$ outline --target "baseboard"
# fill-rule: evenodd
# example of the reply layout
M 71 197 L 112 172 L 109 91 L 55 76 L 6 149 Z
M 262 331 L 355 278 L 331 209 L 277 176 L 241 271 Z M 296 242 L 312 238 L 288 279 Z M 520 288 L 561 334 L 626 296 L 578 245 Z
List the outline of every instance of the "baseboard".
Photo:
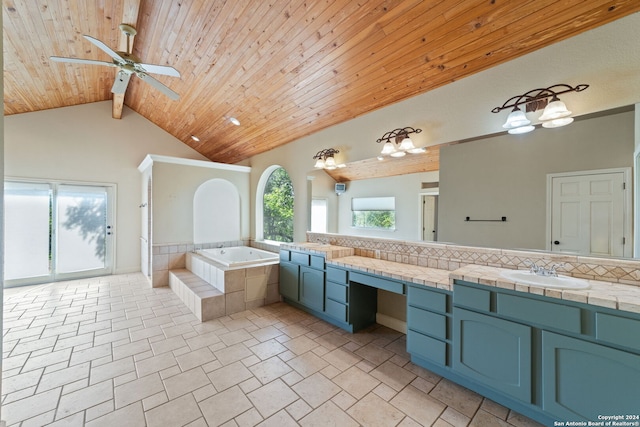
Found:
M 399 332 L 406 334 L 407 326 L 406 322 L 381 313 L 376 313 L 376 323 L 382 325 Z

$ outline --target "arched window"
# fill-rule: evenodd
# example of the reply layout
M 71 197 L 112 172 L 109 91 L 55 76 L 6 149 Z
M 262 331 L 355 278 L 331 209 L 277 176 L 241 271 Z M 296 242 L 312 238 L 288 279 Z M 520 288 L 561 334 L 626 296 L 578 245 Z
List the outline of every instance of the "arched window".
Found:
M 258 224 L 257 237 L 260 235 L 260 224 L 262 227 L 262 239 L 266 240 L 282 242 L 293 242 L 293 217 L 294 195 L 293 186 L 290 178 L 285 169 L 279 166 L 273 166 L 265 171 L 260 181 L 257 194 L 258 198 L 258 202 L 256 205 L 261 207 L 261 215 L 256 215 L 256 223 Z

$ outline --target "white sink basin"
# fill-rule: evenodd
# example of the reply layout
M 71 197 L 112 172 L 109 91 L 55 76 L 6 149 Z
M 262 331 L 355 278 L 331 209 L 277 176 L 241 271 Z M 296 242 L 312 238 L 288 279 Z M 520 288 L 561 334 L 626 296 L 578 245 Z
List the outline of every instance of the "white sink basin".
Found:
M 543 276 L 537 275 L 528 271 L 518 270 L 501 271 L 501 275 L 505 278 L 515 282 L 525 284 L 531 286 L 562 289 L 589 289 L 590 287 L 588 282 L 584 280 L 566 276 Z

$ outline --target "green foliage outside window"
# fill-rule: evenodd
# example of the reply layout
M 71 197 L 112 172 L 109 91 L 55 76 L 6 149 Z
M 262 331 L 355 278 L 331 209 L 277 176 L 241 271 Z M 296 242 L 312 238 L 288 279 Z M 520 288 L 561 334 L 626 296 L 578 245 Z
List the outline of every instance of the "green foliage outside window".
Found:
M 282 168 L 277 168 L 269 177 L 265 186 L 263 198 L 263 217 L 264 239 L 269 240 L 283 242 L 293 242 L 293 216 L 294 194 L 292 182 L 286 170 Z
M 395 211 L 352 211 L 352 226 L 360 228 L 374 228 L 391 230 L 395 229 Z

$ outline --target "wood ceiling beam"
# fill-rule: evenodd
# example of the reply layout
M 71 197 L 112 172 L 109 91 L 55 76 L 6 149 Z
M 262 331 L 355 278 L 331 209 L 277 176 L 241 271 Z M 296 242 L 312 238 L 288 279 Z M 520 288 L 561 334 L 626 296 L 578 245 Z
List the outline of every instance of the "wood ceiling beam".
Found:
M 123 5 L 123 15 L 120 23 L 124 23 L 136 27 L 137 23 L 141 0 L 124 0 Z M 125 93 L 120 94 L 113 94 L 112 109 L 112 117 L 115 119 L 121 119 L 123 110 Z M 125 52 L 127 51 L 127 36 L 122 32 L 119 39 L 118 50 Z

